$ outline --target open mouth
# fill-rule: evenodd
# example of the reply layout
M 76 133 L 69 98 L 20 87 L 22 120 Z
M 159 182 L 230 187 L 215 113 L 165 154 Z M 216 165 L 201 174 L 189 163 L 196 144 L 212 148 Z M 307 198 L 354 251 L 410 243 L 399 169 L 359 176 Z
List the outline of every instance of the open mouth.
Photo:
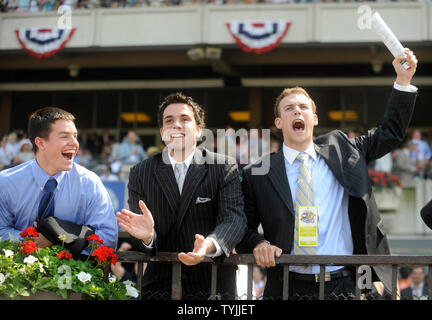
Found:
M 300 119 L 296 119 L 295 121 L 294 119 L 292 126 L 293 130 L 297 132 L 302 131 L 306 130 L 305 129 L 305 125 L 304 121 Z
M 66 151 L 62 153 L 62 155 L 67 161 L 71 161 L 73 158 L 75 154 L 75 151 L 73 150 L 69 151 Z
M 179 139 L 180 137 L 180 139 L 184 137 L 184 134 L 172 134 L 171 137 L 173 139 Z

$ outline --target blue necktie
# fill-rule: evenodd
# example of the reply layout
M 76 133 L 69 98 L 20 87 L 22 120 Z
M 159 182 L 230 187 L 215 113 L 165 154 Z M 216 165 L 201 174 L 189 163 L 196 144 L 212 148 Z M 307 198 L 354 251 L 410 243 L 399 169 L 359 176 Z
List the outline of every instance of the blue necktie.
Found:
M 51 178 L 46 182 L 43 193 L 44 192 L 39 204 L 38 213 L 38 221 L 44 218 L 55 215 L 54 214 L 54 201 L 53 194 L 55 189 L 57 185 L 57 181 L 55 179 Z

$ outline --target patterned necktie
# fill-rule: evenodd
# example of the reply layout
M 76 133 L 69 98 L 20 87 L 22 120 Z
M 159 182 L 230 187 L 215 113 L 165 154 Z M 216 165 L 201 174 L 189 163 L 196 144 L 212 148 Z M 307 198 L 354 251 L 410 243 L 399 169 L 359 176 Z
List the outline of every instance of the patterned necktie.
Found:
M 185 164 L 183 163 L 176 163 L 175 165 L 175 169 L 177 184 L 178 184 L 179 192 L 181 195 L 185 177 Z
M 295 254 L 316 254 L 317 252 L 315 247 L 299 247 L 298 244 L 299 239 L 298 236 L 298 220 L 299 206 L 314 206 L 314 198 L 312 188 L 312 182 L 310 168 L 308 164 L 308 160 L 309 156 L 305 153 L 299 153 L 296 159 L 301 162 L 297 181 L 296 202 L 295 231 L 294 229 L 294 250 Z
M 38 213 L 38 221 L 44 218 L 55 215 L 54 214 L 54 201 L 53 194 L 55 189 L 57 185 L 57 181 L 55 179 L 51 178 L 46 182 L 43 193 L 44 192 L 39 204 Z

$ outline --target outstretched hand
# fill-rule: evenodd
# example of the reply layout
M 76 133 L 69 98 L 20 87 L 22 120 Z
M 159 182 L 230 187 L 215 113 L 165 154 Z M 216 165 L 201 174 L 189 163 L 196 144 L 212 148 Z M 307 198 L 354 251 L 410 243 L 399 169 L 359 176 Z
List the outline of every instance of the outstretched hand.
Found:
M 141 199 L 139 202 L 139 206 L 143 214 L 137 214 L 130 211 L 126 209 L 122 209 L 121 212 L 117 212 L 117 219 L 119 226 L 127 232 L 132 236 L 143 241 L 146 244 L 150 244 L 153 238 L 154 234 L 154 221 L 151 213 L 148 209 L 144 202 Z
M 212 253 L 216 251 L 216 249 L 212 241 L 204 238 L 202 235 L 196 234 L 195 239 L 193 251 L 188 253 L 180 252 L 178 255 L 179 260 L 186 265 L 190 266 L 198 264 L 203 261 L 206 255 Z

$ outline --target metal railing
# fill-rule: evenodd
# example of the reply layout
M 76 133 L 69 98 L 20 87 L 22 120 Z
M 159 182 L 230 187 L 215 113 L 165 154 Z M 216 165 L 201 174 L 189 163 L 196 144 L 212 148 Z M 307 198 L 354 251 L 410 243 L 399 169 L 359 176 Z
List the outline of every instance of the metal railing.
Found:
M 355 284 L 356 289 L 355 296 L 356 301 L 361 299 L 361 290 L 358 284 L 360 276 L 359 268 L 362 266 L 392 266 L 392 283 L 391 298 L 394 300 L 398 299 L 398 292 L 397 288 L 398 278 L 398 267 L 403 266 L 417 266 L 428 267 L 428 299 L 432 301 L 432 256 L 403 256 L 381 255 L 283 255 L 276 259 L 276 265 L 283 265 L 283 291 L 282 300 L 289 300 L 289 265 L 297 265 L 314 264 L 320 266 L 319 287 L 319 300 L 324 300 L 325 276 L 325 266 L 354 266 L 356 271 Z M 182 264 L 177 257 L 177 253 L 165 253 L 161 252 L 154 256 L 141 252 L 127 251 L 117 252 L 117 262 L 127 262 L 138 263 L 137 280 L 137 289 L 140 295 L 137 299 L 141 299 L 143 269 L 144 263 L 151 262 L 172 263 L 172 277 L 171 300 L 182 300 L 182 291 L 181 274 Z M 222 264 L 235 265 L 248 265 L 247 286 L 247 300 L 252 300 L 253 282 L 253 266 L 255 262 L 253 254 L 234 254 L 226 258 Z M 211 259 L 206 257 L 202 263 L 212 263 L 211 286 L 210 299 L 216 297 L 217 270 L 218 264 Z

